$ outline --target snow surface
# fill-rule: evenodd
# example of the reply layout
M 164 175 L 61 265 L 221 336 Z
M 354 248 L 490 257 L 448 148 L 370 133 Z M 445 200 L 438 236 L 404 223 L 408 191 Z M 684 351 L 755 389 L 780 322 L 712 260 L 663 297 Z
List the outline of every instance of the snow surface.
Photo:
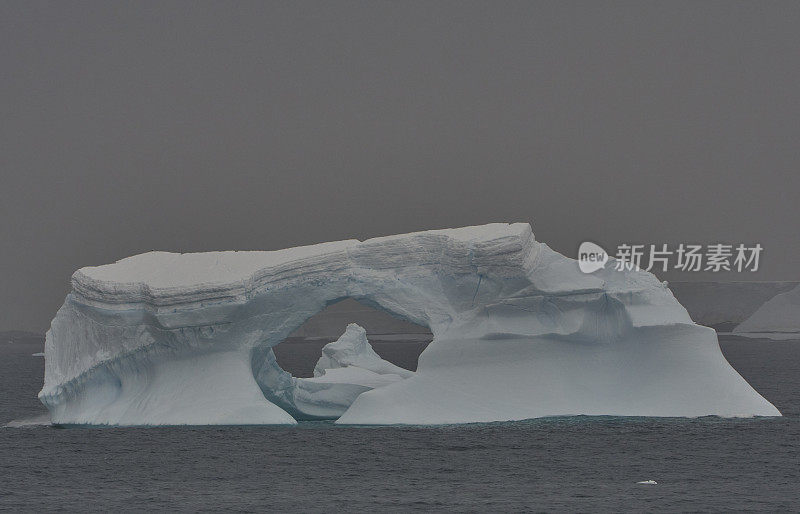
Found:
M 694 324 L 666 286 L 644 271 L 615 271 L 613 262 L 593 274 L 581 274 L 576 263 L 536 241 L 528 223 L 499 224 L 430 231 L 358 241 L 351 240 L 271 252 L 213 252 L 202 254 L 146 253 L 108 265 L 80 269 L 72 276 L 72 288 L 46 336 L 45 381 L 39 398 L 50 409 L 55 423 L 157 424 L 290 423 L 297 419 L 337 418 L 339 423 L 380 424 L 390 423 L 427 424 L 514 420 L 543 416 L 582 414 L 650 416 L 779 416 L 778 410 L 758 394 L 725 362 L 713 330 Z M 429 329 L 435 338 L 420 357 L 417 373 L 376 389 L 364 384 L 369 372 L 382 376 L 371 354 L 363 349 L 350 356 L 333 348 L 321 378 L 297 379 L 279 368 L 271 349 L 315 314 L 343 298 L 352 298 Z
M 761 338 L 785 339 L 789 338 L 800 337 L 800 285 L 789 291 L 778 295 L 768 301 L 747 319 L 733 329 L 733 334 Z

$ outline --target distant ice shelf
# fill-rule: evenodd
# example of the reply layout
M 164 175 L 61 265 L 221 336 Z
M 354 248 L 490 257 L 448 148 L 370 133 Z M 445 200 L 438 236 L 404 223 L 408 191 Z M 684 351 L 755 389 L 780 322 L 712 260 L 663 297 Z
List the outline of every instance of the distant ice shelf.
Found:
M 651 416 L 778 416 L 778 410 L 754 390 L 723 358 L 714 330 L 695 324 L 667 287 L 646 271 L 615 271 L 613 262 L 592 274 L 582 274 L 575 262 L 536 240 L 528 223 L 498 224 L 430 231 L 358 241 L 350 240 L 275 251 L 186 253 L 150 252 L 98 267 L 81 268 L 72 276 L 72 288 L 46 334 L 45 379 L 39 398 L 49 408 L 54 423 L 133 425 L 296 423 L 296 419 L 336 419 L 339 424 L 434 424 L 516 420 L 546 416 L 583 415 Z M 420 357 L 416 374 L 397 368 L 376 355 L 359 329 L 349 327 L 343 338 L 323 350 L 315 378 L 299 379 L 280 369 L 271 350 L 315 314 L 344 298 L 352 298 L 429 329 L 434 339 Z
M 742 336 L 773 339 L 777 340 L 800 339 L 800 285 L 789 291 L 776 295 L 765 303 L 747 319 L 733 329 L 733 334 Z

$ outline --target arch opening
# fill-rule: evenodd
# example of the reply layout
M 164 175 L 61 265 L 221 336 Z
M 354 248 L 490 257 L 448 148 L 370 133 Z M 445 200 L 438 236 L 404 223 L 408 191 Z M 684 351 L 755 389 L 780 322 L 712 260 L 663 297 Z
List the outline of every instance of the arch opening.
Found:
M 252 355 L 253 374 L 265 397 L 299 420 L 337 419 L 362 393 L 406 379 L 415 374 L 419 356 L 434 337 L 428 328 L 403 320 L 351 298 L 344 298 L 330 304 L 320 312 L 310 318 L 280 343 L 274 346 L 257 348 Z
M 416 372 L 419 355 L 432 340 L 433 336 L 430 330 L 426 327 L 394 317 L 386 312 L 349 297 L 330 304 L 320 312 L 310 318 L 284 340 L 273 348 L 277 362 L 283 370 L 298 378 L 312 378 L 314 368 L 325 345 L 337 340 L 343 334 L 350 323 L 356 323 L 366 330 L 368 340 L 376 353 L 384 359 L 398 366 Z

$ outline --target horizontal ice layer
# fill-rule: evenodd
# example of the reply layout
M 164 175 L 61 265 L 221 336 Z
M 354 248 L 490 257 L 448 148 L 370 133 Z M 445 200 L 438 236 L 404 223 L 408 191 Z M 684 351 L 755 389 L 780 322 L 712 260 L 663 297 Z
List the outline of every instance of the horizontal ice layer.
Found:
M 749 317 L 735 328 L 733 332 L 739 335 L 751 335 L 757 337 L 768 337 L 777 339 L 800 336 L 800 285 L 791 290 L 777 295 L 768 301 Z
M 695 325 L 668 289 L 651 274 L 639 271 L 615 271 L 612 264 L 592 274 L 582 274 L 576 263 L 535 240 L 529 225 L 518 223 L 421 232 L 360 241 L 352 240 L 272 252 L 150 253 L 131 257 L 109 265 L 82 269 L 73 274 L 72 289 L 47 334 L 45 382 L 40 396 L 58 422 L 149 423 L 160 418 L 152 413 L 180 412 L 191 399 L 169 391 L 193 380 L 181 366 L 181 361 L 213 362 L 218 354 L 251 365 L 241 388 L 249 392 L 256 383 L 267 399 L 283 392 L 290 375 L 280 373 L 271 348 L 328 305 L 348 296 L 430 329 L 435 339 L 421 356 L 417 375 L 371 391 L 352 389 L 354 402 L 339 421 L 357 423 L 438 423 L 507 420 L 561 414 L 593 414 L 691 416 L 709 414 L 724 416 L 779 415 L 778 411 L 751 388 L 724 360 L 712 330 Z M 210 393 L 208 401 L 192 413 L 191 423 L 227 423 L 241 418 L 227 412 L 224 397 Z M 204 390 L 223 389 L 233 373 L 232 364 L 204 367 Z M 324 394 L 325 384 L 309 382 L 312 396 Z M 316 417 L 336 416 L 335 409 L 322 409 Z M 276 414 L 273 422 L 285 422 L 287 417 Z

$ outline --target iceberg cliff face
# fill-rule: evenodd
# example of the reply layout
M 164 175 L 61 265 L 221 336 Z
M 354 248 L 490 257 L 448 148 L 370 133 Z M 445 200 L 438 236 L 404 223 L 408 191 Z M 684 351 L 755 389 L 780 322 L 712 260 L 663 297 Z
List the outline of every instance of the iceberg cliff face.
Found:
M 430 328 L 435 339 L 421 355 L 417 374 L 380 388 L 360 391 L 338 423 L 447 423 L 512 420 L 542 416 L 584 414 L 664 416 L 732 416 L 779 415 L 778 411 L 755 391 L 724 361 L 714 331 L 694 324 L 670 291 L 649 272 L 613 270 L 613 264 L 590 275 L 581 273 L 576 263 L 535 240 L 529 225 L 518 223 L 438 230 L 359 241 L 351 240 L 271 252 L 145 253 L 104 266 L 80 269 L 72 276 L 72 289 L 47 333 L 45 381 L 40 397 L 58 423 L 165 424 L 194 423 L 291 423 L 292 399 L 277 397 L 296 388 L 287 385 L 293 378 L 278 367 L 271 349 L 327 305 L 348 297 L 376 306 L 400 318 Z M 339 417 L 341 408 L 321 408 L 310 417 Z

